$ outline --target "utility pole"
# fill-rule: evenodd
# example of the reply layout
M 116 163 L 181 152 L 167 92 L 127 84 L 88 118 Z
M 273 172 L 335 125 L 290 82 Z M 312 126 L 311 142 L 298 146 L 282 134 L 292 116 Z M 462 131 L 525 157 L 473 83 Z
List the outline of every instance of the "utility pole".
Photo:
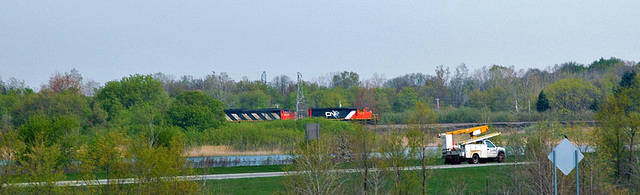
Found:
M 437 101 L 437 107 L 438 113 L 440 111 L 439 100 L 439 98 L 434 99 Z
M 306 107 L 304 95 L 303 90 L 303 85 L 304 83 L 302 79 L 302 74 L 299 72 L 297 72 L 297 92 L 296 109 L 296 113 L 295 120 L 303 118 L 303 111 L 304 111 Z

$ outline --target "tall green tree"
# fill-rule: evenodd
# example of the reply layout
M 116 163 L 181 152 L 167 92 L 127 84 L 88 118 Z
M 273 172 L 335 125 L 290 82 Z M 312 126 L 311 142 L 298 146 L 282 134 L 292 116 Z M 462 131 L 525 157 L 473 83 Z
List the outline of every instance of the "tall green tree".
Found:
M 414 89 L 410 87 L 405 87 L 407 88 L 402 88 L 402 89 L 397 95 L 395 101 L 393 105 L 394 109 L 394 111 L 399 112 L 400 112 L 413 107 L 418 100 L 418 94 Z
M 501 87 L 491 87 L 485 91 L 486 95 L 488 98 L 488 107 L 493 111 L 506 111 L 510 109 L 512 104 L 512 103 L 508 101 L 511 97 L 512 97 L 510 93 L 503 88 Z
M 123 78 L 121 81 L 112 81 L 107 83 L 104 88 L 99 91 L 96 95 L 96 101 L 98 101 L 104 110 L 108 113 L 110 118 L 114 117 L 120 110 L 127 109 L 142 103 L 146 103 L 161 110 L 165 110 L 168 103 L 168 96 L 164 90 L 160 81 L 155 80 L 151 75 L 131 75 L 133 76 Z
M 132 187 L 137 194 L 195 194 L 199 189 L 199 185 L 194 181 L 188 181 L 184 179 L 173 178 L 179 176 L 193 174 L 191 169 L 185 166 L 186 161 L 186 157 L 183 156 L 184 142 L 180 137 L 176 136 L 169 140 L 171 143 L 167 145 L 148 145 L 144 137 L 139 137 L 132 142 L 129 146 L 129 151 L 133 160 L 130 163 L 131 169 L 131 173 L 139 184 Z
M 125 134 L 117 130 L 113 130 L 97 133 L 85 147 L 84 149 L 79 151 L 78 160 L 82 162 L 80 165 L 80 177 L 87 182 L 97 182 L 96 174 L 104 174 L 105 179 L 107 179 L 110 185 L 108 185 L 104 188 L 100 187 L 96 189 L 96 193 L 125 193 L 123 188 L 121 188 L 125 181 L 120 178 L 126 178 L 130 176 L 131 167 L 129 162 L 130 156 L 128 150 L 122 150 L 122 148 L 128 148 L 130 141 Z
M 578 78 L 570 78 L 566 79 L 562 79 L 554 83 L 548 87 L 547 92 L 551 107 L 558 109 L 565 109 L 573 111 L 579 111 L 588 109 L 596 100 L 600 94 L 600 90 L 597 88 L 590 82 L 586 80 Z
M 331 84 L 332 88 L 341 87 L 344 89 L 348 89 L 352 87 L 356 87 L 360 85 L 359 76 L 356 72 L 352 72 L 344 71 L 343 72 L 335 74 L 332 78 L 332 82 Z
M 45 115 L 40 114 L 31 116 L 26 123 L 18 127 L 18 132 L 26 146 L 26 152 L 21 154 L 30 159 L 31 152 L 33 152 L 32 148 L 39 147 L 44 150 L 51 150 L 56 149 L 61 155 L 56 157 L 56 166 L 66 166 L 71 164 L 75 157 L 78 149 L 81 147 L 82 143 L 79 123 L 73 117 L 67 116 L 50 117 Z
M 628 89 L 632 87 L 636 84 L 636 72 L 634 71 L 627 71 L 629 72 L 625 72 L 622 76 L 617 89 L 616 91 L 619 95 L 622 91 L 623 90 Z
M 334 89 L 335 90 L 333 90 L 326 88 L 323 88 L 316 90 L 310 95 L 314 97 L 309 97 L 308 102 L 312 104 L 310 106 L 322 108 L 331 107 L 339 107 L 341 103 L 343 107 L 344 106 L 350 106 L 349 102 L 339 93 Z
M 169 124 L 178 126 L 187 129 L 194 128 L 200 131 L 209 128 L 217 128 L 221 126 L 226 119 L 225 119 L 223 111 L 224 106 L 222 102 L 204 94 L 200 91 L 187 91 L 179 94 L 171 104 L 167 113 L 167 116 Z
M 2 148 L 0 151 L 0 158 L 3 162 L 0 165 L 0 187 L 0 194 L 18 194 L 18 192 L 24 188 L 20 187 L 5 186 L 4 184 L 15 183 L 18 178 L 14 177 L 16 170 L 20 170 L 20 165 L 18 162 L 21 158 L 18 157 L 25 151 L 26 147 L 18 132 L 17 132 L 9 126 L 0 127 L 0 148 Z
M 8 95 L 12 98 L 15 98 L 9 111 L 11 116 L 11 122 L 15 127 L 22 125 L 30 116 L 42 114 L 52 118 L 63 116 L 69 116 L 84 124 L 82 125 L 84 126 L 88 125 L 85 117 L 92 112 L 85 97 L 77 93 L 72 93 L 68 91 L 63 91 L 59 93 L 54 93 L 47 89 L 43 89 L 39 93 L 19 95 L 17 94 Z
M 238 108 L 249 109 L 259 109 L 266 108 L 269 102 L 269 96 L 261 90 L 250 90 L 252 91 L 247 91 L 240 94 L 238 102 Z
M 588 68 L 589 68 L 589 70 L 599 71 L 603 71 L 612 67 L 623 64 L 624 62 L 620 59 L 613 57 L 609 58 L 611 59 L 607 59 L 601 58 L 591 63 Z
M 596 117 L 600 121 L 599 126 L 596 131 L 597 135 L 598 153 L 603 156 L 609 156 L 612 163 L 610 167 L 612 171 L 612 181 L 617 184 L 624 186 L 636 193 L 640 186 L 638 173 L 640 169 L 639 161 L 635 151 L 637 143 L 637 136 L 640 131 L 640 83 L 638 78 L 634 76 L 633 72 L 625 73 L 624 77 L 620 82 L 613 95 L 609 96 L 602 105 Z
M 536 103 L 536 110 L 539 112 L 543 112 L 549 109 L 550 109 L 549 100 L 548 100 L 544 91 L 541 91 L 538 96 L 538 99 Z

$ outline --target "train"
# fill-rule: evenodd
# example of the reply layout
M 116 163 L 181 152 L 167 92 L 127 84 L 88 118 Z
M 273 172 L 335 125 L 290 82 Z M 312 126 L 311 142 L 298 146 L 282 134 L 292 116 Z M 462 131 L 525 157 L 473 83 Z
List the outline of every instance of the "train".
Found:
M 296 113 L 286 109 L 274 108 L 268 108 L 266 109 L 257 109 L 253 110 L 237 109 L 228 109 L 224 110 L 226 120 L 232 122 L 266 121 L 277 120 L 286 120 L 295 119 Z M 377 120 L 377 115 L 374 115 L 366 106 L 363 110 L 353 107 L 340 107 L 338 108 L 312 108 L 308 109 L 307 115 L 302 117 L 322 117 L 333 120 L 358 121 L 371 122 Z

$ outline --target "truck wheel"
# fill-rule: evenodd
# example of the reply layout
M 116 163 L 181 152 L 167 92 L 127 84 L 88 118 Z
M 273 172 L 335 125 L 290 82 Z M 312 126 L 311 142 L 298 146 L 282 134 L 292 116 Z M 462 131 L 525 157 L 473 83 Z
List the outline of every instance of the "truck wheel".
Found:
M 480 160 L 478 154 L 474 154 L 472 158 L 469 160 L 469 164 L 478 164 Z
M 504 162 L 505 158 L 505 154 L 502 152 L 500 152 L 497 157 L 496 160 L 499 164 L 500 163 Z

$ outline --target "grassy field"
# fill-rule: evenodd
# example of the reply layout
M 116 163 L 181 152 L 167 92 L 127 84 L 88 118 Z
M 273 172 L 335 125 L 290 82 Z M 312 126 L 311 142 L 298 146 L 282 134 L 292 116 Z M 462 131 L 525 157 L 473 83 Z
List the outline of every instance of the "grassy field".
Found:
M 428 182 L 429 190 L 429 194 L 447 194 L 453 192 L 460 192 L 466 194 L 483 194 L 495 192 L 495 188 L 503 184 L 498 185 L 493 179 L 509 172 L 512 166 L 487 166 L 485 167 L 457 168 L 453 169 L 436 169 L 431 171 L 431 175 Z M 273 194 L 285 191 L 283 184 L 284 177 L 268 177 L 266 178 L 258 178 L 236 179 L 197 181 L 201 189 L 200 193 L 207 194 Z M 193 173 L 198 175 L 211 174 L 255 173 L 262 172 L 282 172 L 285 165 L 271 165 L 267 166 L 227 167 L 194 169 Z M 66 179 L 71 180 L 76 179 L 78 175 L 72 174 L 67 174 Z M 438 159 L 437 164 L 443 164 Z M 345 186 L 349 190 L 352 186 Z M 126 185 L 125 189 L 131 186 Z M 80 188 L 75 190 L 81 190 Z M 348 185 L 354 184 L 344 184 Z
M 204 168 L 197 168 L 193 169 L 193 174 L 196 175 L 220 174 L 246 173 L 274 172 L 279 172 L 283 171 L 283 167 L 286 165 L 267 165 L 263 166 L 252 166 L 230 167 L 226 167 Z M 76 173 L 66 173 L 65 176 L 65 180 L 80 180 L 80 174 Z M 106 179 L 106 173 L 101 172 L 95 173 L 96 179 Z M 26 180 L 20 182 L 26 182 Z
M 269 194 L 273 194 L 277 192 L 281 192 L 284 190 L 283 183 L 283 177 L 271 177 L 267 178 L 255 178 L 239 179 L 217 180 L 200 181 L 197 183 L 201 185 L 201 192 L 205 194 Z
M 486 167 L 458 168 L 459 169 L 438 169 L 433 171 L 428 184 L 429 188 L 429 194 L 445 194 L 454 190 L 459 190 L 463 188 L 465 193 L 474 194 L 483 194 L 487 192 L 492 192 L 496 186 L 492 178 L 499 176 L 498 174 L 509 170 L 509 166 L 488 166 Z M 199 183 L 202 187 L 202 192 L 206 193 L 223 194 L 271 194 L 283 191 L 283 177 L 271 177 L 269 178 L 231 179 L 225 180 L 218 180 L 200 181 Z M 455 185 L 455 189 L 452 187 Z

